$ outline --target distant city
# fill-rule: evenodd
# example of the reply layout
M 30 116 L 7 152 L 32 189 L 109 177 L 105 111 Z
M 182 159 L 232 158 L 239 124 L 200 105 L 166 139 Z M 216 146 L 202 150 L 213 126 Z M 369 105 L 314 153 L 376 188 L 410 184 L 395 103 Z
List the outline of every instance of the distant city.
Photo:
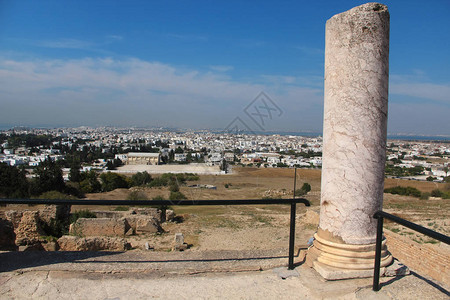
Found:
M 263 133 L 255 134 L 241 133 L 235 134 L 211 130 L 197 130 L 157 128 L 148 129 L 142 128 L 87 127 L 42 129 L 38 128 L 15 127 L 11 129 L 0 131 L 0 161 L 11 166 L 22 166 L 26 168 L 33 168 L 49 158 L 54 161 L 63 161 L 69 156 L 83 157 L 81 167 L 83 171 L 104 171 L 113 170 L 120 166 L 132 164 L 161 165 L 173 164 L 219 166 L 223 172 L 233 168 L 223 168 L 224 164 L 231 166 L 270 168 L 322 168 L 322 136 L 311 133 Z M 409 136 L 411 140 L 405 140 L 403 136 L 398 136 L 394 139 L 389 139 L 387 146 L 387 154 L 386 175 L 389 176 L 441 182 L 448 174 L 450 151 L 450 140 L 419 136 Z

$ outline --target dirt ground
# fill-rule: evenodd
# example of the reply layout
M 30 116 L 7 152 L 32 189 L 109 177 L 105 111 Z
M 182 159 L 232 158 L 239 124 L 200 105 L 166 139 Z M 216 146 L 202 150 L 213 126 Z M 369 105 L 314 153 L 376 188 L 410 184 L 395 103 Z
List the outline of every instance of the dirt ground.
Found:
M 287 247 L 289 228 L 289 205 L 268 205 L 264 206 L 183 206 L 173 207 L 177 215 L 183 216 L 183 223 L 168 223 L 163 225 L 165 233 L 155 236 L 132 238 L 132 245 L 141 249 L 147 241 L 157 249 L 165 251 L 170 249 L 175 232 L 182 232 L 185 236 L 186 242 L 192 245 L 191 250 L 266 249 Z M 232 175 L 200 175 L 200 180 L 188 184 L 204 184 L 213 185 L 217 189 L 201 189 L 182 186 L 181 190 L 190 200 L 225 199 L 286 198 L 291 197 L 294 184 L 294 169 L 252 168 L 234 168 Z M 384 194 L 384 209 L 401 217 L 445 234 L 450 234 L 450 221 L 449 217 L 450 201 L 437 198 L 426 200 L 413 197 L 388 194 Z M 318 212 L 320 200 L 320 181 L 321 171 L 317 169 L 297 169 L 297 188 L 301 187 L 307 181 L 313 189 L 305 197 L 312 203 L 311 209 Z M 299 204 L 297 211 L 296 243 L 298 247 L 305 244 L 315 231 L 317 226 L 303 222 L 303 217 L 307 209 Z M 435 188 L 444 189 L 446 185 L 441 183 L 386 178 L 385 187 L 402 186 L 412 186 L 423 192 L 430 192 Z M 386 221 L 386 228 L 410 237 L 419 243 L 435 243 L 435 241 L 401 226 Z M 125 189 L 119 189 L 112 192 L 86 195 L 88 199 L 126 199 L 129 191 Z M 169 192 L 166 188 L 154 188 L 152 189 L 142 189 L 149 199 L 159 195 L 168 198 Z M 75 210 L 87 207 L 72 207 Z M 103 206 L 95 209 L 105 209 Z
M 182 232 L 186 242 L 191 245 L 192 250 L 208 250 L 283 249 L 288 247 L 289 221 L 289 205 L 262 205 L 260 206 L 176 206 L 172 207 L 177 215 L 181 216 L 182 223 L 163 223 L 164 234 L 131 237 L 130 240 L 134 248 L 142 249 L 146 241 L 157 250 L 169 251 L 172 245 L 175 233 Z M 294 170 L 278 168 L 236 168 L 228 175 L 200 175 L 200 180 L 191 182 L 179 189 L 191 200 L 226 199 L 291 198 L 294 184 Z M 384 194 L 384 210 L 448 235 L 450 231 L 450 201 L 437 198 L 426 200 L 412 197 L 388 194 Z M 319 212 L 320 182 L 321 171 L 317 169 L 297 169 L 297 188 L 307 181 L 313 189 L 305 196 L 313 205 L 309 209 Z M 316 230 L 316 226 L 303 222 L 306 209 L 303 205 L 297 205 L 296 247 L 304 246 Z M 437 188 L 446 188 L 444 184 L 429 182 L 394 179 L 388 178 L 385 183 L 385 187 L 399 186 L 413 186 L 425 193 Z M 432 243 L 436 241 L 415 233 L 401 226 L 386 221 L 385 227 L 395 232 L 409 236 L 419 243 Z M 119 189 L 106 193 L 87 194 L 87 199 L 107 199 L 111 200 L 126 199 L 130 192 L 126 189 Z M 168 199 L 169 193 L 168 188 L 141 188 L 149 200 L 158 195 Z M 105 210 L 114 210 L 118 207 L 90 206 L 72 206 L 72 212 L 82 209 Z M 204 184 L 213 185 L 217 189 L 204 189 L 187 187 L 191 184 Z M 0 208 L 0 210 L 15 209 L 9 206 Z

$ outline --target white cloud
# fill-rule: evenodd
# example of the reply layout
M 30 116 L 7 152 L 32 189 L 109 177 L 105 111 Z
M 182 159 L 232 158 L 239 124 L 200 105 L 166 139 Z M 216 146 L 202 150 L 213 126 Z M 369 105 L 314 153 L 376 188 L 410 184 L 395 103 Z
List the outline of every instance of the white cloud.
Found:
M 450 104 L 450 83 L 440 83 L 440 84 L 431 82 L 427 75 L 424 71 L 418 69 L 414 69 L 408 74 L 394 74 L 390 75 L 390 85 L 389 90 L 391 95 L 400 95 L 417 98 L 421 98 L 439 102 L 442 104 Z
M 450 104 L 450 84 L 444 85 L 435 84 L 429 83 L 413 83 L 395 83 L 391 84 L 390 89 L 390 94 L 402 95 L 428 99 L 441 102 L 443 103 Z
M 284 85 L 257 78 L 252 81 L 240 82 L 224 76 L 221 72 L 202 72 L 191 69 L 183 69 L 157 62 L 150 62 L 132 58 L 121 60 L 106 57 L 68 60 L 32 60 L 0 59 L 0 92 L 2 96 L 0 117 L 3 123 L 20 122 L 29 124 L 44 123 L 91 124 L 130 125 L 165 125 L 189 127 L 212 127 L 219 128 L 227 125 L 230 120 L 241 113 L 243 109 L 261 91 L 267 92 L 287 113 L 281 118 L 272 123 L 273 128 L 286 128 L 301 130 L 305 126 L 312 127 L 300 117 L 305 116 L 304 120 L 313 116 L 317 117 L 316 128 L 320 129 L 321 119 L 321 90 L 303 87 L 292 83 Z

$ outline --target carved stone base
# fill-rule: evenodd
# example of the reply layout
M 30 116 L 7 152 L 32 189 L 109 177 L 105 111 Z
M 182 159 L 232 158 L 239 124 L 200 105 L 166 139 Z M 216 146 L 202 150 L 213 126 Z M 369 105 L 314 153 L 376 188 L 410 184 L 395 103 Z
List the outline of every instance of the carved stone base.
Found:
M 315 239 L 313 247 L 308 250 L 307 259 L 307 264 L 312 267 L 324 278 L 328 280 L 332 280 L 369 277 L 373 276 L 374 261 L 375 255 L 375 244 L 363 245 L 355 245 L 332 242 L 326 240 L 315 234 Z M 384 239 L 383 241 L 381 259 L 381 268 L 380 273 L 383 274 L 386 266 L 390 265 L 393 259 L 386 247 Z

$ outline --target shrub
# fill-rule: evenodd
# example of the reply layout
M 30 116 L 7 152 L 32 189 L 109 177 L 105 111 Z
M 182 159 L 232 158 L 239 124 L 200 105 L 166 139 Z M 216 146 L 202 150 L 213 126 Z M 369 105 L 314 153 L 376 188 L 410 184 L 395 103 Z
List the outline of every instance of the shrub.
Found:
M 169 200 L 186 200 L 187 198 L 183 193 L 179 192 L 171 192 L 169 198 Z
M 304 183 L 301 188 L 296 190 L 295 192 L 296 196 L 301 196 L 306 195 L 310 190 L 311 192 L 311 185 L 308 183 Z
M 67 234 L 69 225 L 67 221 L 63 221 L 51 218 L 49 223 L 43 222 L 41 222 L 41 226 L 43 230 L 47 236 L 57 237 L 61 237 L 62 235 Z
M 133 191 L 129 193 L 127 197 L 127 200 L 148 200 L 148 198 L 145 193 L 144 193 L 140 191 Z
M 436 190 L 432 190 L 431 195 L 433 197 L 442 197 L 443 195 L 442 191 L 438 190 L 440 189 L 434 189 Z
M 174 192 L 179 192 L 179 187 L 177 183 L 178 182 L 174 182 L 174 181 L 170 183 L 169 187 L 169 191 Z
M 386 193 L 387 193 L 403 195 L 417 197 L 421 197 L 421 192 L 417 189 L 413 187 L 407 186 L 409 187 L 395 186 L 397 187 L 387 188 L 383 191 Z
M 145 171 L 143 172 L 139 172 L 135 174 L 131 177 L 131 185 L 134 186 L 142 186 L 148 184 L 152 181 L 152 176 Z
M 116 173 L 108 172 L 100 175 L 100 179 L 102 180 L 102 190 L 108 192 L 106 191 L 111 191 L 118 188 L 128 188 L 129 186 L 128 182 L 125 176 Z
M 128 211 L 129 209 L 129 207 L 127 206 L 118 206 L 113 210 L 116 211 Z
M 168 179 L 161 176 L 153 179 L 147 186 L 150 187 L 158 187 L 167 186 L 168 184 Z

